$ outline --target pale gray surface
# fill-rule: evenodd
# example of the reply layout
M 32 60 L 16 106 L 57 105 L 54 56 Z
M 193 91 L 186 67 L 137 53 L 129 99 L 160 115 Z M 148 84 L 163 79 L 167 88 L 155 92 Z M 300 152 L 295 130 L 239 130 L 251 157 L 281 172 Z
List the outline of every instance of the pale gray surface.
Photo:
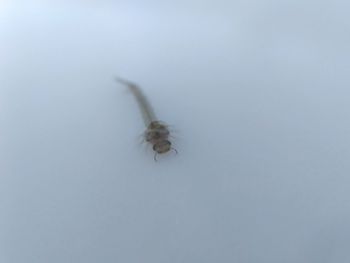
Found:
M 26 2 L 1 0 L 0 8 L 0 263 L 121 262 L 125 263 L 208 262 L 271 263 L 320 262 L 349 263 L 350 237 L 350 85 L 350 22 L 348 1 L 259 0 L 247 1 L 179 1 L 169 4 L 159 1 L 88 1 Z M 178 156 L 168 156 L 155 163 L 151 152 L 138 145 L 138 136 L 143 130 L 142 121 L 135 102 L 123 87 L 112 81 L 116 73 L 141 85 L 161 119 L 170 123 L 176 129 Z

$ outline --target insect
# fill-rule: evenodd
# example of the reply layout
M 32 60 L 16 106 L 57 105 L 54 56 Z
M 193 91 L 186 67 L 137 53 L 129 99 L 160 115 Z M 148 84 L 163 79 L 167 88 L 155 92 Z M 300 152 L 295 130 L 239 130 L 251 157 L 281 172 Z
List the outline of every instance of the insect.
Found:
M 154 160 L 157 161 L 157 155 L 166 153 L 172 150 L 177 154 L 178 153 L 176 149 L 172 147 L 172 145 L 169 139 L 170 137 L 170 132 L 167 125 L 161 121 L 158 120 L 149 102 L 142 92 L 139 86 L 127 80 L 119 78 L 115 79 L 120 83 L 126 85 L 133 94 L 136 99 L 143 118 L 146 129 L 144 133 L 144 140 L 152 145 L 153 151 L 155 152 L 154 156 Z

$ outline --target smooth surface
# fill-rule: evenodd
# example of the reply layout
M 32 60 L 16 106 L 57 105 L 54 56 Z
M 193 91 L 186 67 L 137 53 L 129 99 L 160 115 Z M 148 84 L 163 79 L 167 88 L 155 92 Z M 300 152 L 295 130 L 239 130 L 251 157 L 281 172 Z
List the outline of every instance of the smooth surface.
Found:
M 210 263 L 214 262 L 265 263 L 329 263 L 348 263 L 350 238 L 350 129 L 349 118 L 350 22 L 348 1 L 272 1 L 177 1 L 167 3 L 159 1 L 76 1 L 26 2 L 2 0 L 0 6 L 0 263 L 120 262 L 131 263 Z M 144 127 L 135 102 L 130 94 L 113 80 L 117 74 L 141 85 L 160 119 L 174 126 L 178 156 L 169 155 L 154 163 L 151 149 L 146 150 L 138 143 Z

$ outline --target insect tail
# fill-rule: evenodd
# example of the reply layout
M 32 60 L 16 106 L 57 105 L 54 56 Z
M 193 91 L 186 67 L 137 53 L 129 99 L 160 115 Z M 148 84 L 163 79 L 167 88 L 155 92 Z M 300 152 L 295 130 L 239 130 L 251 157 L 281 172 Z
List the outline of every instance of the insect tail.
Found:
M 122 78 L 116 76 L 115 80 L 120 83 L 128 87 L 135 97 L 143 117 L 144 122 L 147 128 L 149 124 L 157 119 L 155 114 L 150 104 L 147 99 L 142 92 L 138 85 Z

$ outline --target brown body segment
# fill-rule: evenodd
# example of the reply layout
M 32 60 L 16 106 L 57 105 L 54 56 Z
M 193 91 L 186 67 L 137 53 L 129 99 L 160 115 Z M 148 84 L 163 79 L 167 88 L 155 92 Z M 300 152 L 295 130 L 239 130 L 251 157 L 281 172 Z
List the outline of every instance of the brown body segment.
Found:
M 165 153 L 171 150 L 171 142 L 168 140 L 170 133 L 166 125 L 162 124 L 158 121 L 152 121 L 148 127 L 145 132 L 145 140 L 153 145 L 153 150 L 158 153 L 160 154 Z

